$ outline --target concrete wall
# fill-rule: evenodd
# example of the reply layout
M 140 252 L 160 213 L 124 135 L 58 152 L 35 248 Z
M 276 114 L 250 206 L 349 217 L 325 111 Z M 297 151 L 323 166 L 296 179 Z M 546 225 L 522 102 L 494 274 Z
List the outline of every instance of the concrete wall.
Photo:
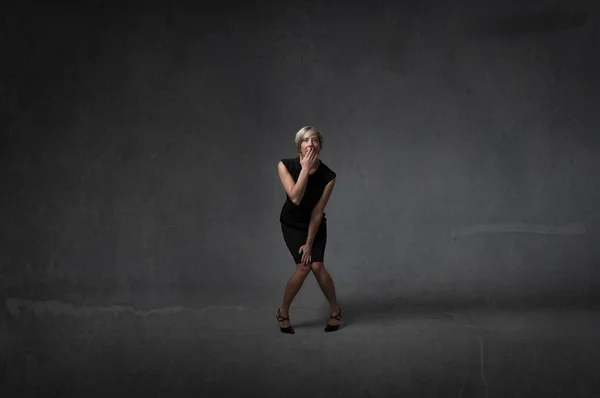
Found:
M 293 136 L 302 125 L 317 125 L 325 138 L 321 159 L 338 174 L 337 185 L 326 211 L 330 223 L 326 261 L 341 297 L 400 297 L 441 301 L 587 298 L 596 295 L 600 280 L 599 190 L 599 28 L 597 6 L 592 2 L 456 2 L 428 1 L 410 5 L 383 1 L 362 4 L 306 2 L 293 5 L 266 2 L 215 5 L 212 11 L 183 3 L 162 9 L 146 6 L 48 6 L 23 3 L 2 15 L 8 36 L 4 43 L 3 114 L 0 291 L 5 303 L 5 320 L 11 320 L 20 303 L 87 306 L 124 305 L 139 309 L 259 300 L 278 300 L 294 266 L 280 233 L 278 218 L 285 196 L 275 169 L 280 158 L 295 156 Z

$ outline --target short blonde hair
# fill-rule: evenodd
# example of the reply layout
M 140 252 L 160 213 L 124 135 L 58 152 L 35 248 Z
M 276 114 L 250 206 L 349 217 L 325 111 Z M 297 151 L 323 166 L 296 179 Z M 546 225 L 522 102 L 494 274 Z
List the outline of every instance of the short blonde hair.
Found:
M 295 142 L 297 153 L 301 153 L 301 144 L 304 139 L 315 135 L 318 139 L 320 148 L 323 149 L 323 138 L 321 134 L 315 127 L 311 126 L 302 127 L 296 134 Z

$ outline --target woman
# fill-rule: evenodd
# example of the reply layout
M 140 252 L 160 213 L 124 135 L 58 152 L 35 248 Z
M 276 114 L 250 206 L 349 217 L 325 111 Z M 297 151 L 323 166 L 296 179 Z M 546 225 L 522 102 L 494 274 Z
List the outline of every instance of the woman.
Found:
M 289 321 L 289 309 L 292 301 L 302 286 L 307 275 L 312 271 L 331 308 L 331 315 L 325 327 L 326 332 L 338 330 L 341 319 L 341 309 L 338 305 L 333 281 L 323 264 L 327 236 L 326 221 L 324 210 L 333 190 L 337 174 L 319 160 L 319 156 L 323 143 L 323 137 L 313 126 L 302 127 L 297 133 L 295 140 L 298 157 L 281 160 L 278 165 L 278 172 L 287 197 L 281 212 L 280 221 L 284 240 L 296 264 L 296 270 L 289 279 L 285 288 L 282 305 L 277 312 L 281 332 L 291 334 L 295 333 Z

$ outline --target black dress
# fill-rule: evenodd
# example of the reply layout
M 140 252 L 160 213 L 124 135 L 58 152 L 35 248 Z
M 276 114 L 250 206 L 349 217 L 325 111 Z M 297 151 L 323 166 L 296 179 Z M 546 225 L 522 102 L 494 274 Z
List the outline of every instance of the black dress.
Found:
M 314 207 L 320 199 L 326 185 L 336 177 L 336 173 L 333 171 L 321 161 L 319 166 L 313 174 L 308 176 L 307 184 L 304 195 L 299 205 L 295 205 L 291 200 L 287 194 L 280 216 L 280 220 L 283 236 L 286 244 L 296 264 L 301 263 L 302 254 L 298 253 L 300 247 L 306 243 L 310 221 L 311 213 Z M 311 262 L 323 262 L 327 236 L 327 220 L 324 212 L 323 217 L 314 239 L 311 254 Z M 302 167 L 300 163 L 300 156 L 293 158 L 281 159 L 295 182 L 297 182 Z

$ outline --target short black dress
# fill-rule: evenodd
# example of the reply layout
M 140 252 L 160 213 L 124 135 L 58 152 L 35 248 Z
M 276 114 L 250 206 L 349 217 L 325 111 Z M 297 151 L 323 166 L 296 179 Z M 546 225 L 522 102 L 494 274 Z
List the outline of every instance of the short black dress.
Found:
M 302 255 L 299 251 L 300 247 L 306 243 L 310 221 L 311 213 L 314 207 L 320 199 L 326 185 L 336 177 L 336 173 L 333 171 L 321 161 L 319 166 L 313 174 L 308 176 L 308 179 L 305 193 L 299 205 L 295 205 L 291 200 L 287 194 L 280 216 L 281 228 L 285 242 L 296 264 L 301 264 Z M 323 262 L 327 238 L 327 220 L 324 212 L 323 217 L 314 239 L 311 254 L 311 262 Z M 297 182 L 302 167 L 300 163 L 300 156 L 293 158 L 281 159 L 295 182 Z

